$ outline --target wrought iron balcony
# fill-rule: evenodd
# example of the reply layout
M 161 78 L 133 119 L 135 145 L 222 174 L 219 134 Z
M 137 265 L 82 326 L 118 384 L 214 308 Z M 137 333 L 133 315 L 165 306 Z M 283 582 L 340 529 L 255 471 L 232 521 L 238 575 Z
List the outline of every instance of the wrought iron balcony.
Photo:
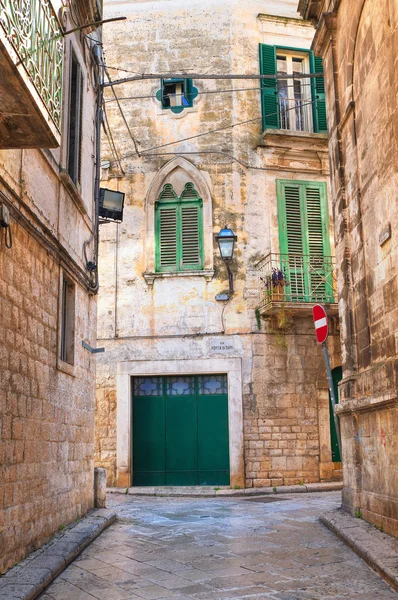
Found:
M 61 103 L 62 97 L 63 39 L 62 32 L 50 0 L 0 0 L 0 65 L 2 73 L 0 84 L 0 92 L 2 99 L 0 107 L 0 148 L 57 147 L 60 142 Z
M 320 303 L 329 306 L 329 312 L 337 312 L 337 299 L 335 261 L 333 257 L 327 256 L 313 256 L 290 254 L 278 254 L 270 253 L 256 265 L 258 277 L 258 289 L 260 300 L 258 307 L 261 314 L 287 308 L 293 311 L 305 313 L 310 311 L 313 304 Z

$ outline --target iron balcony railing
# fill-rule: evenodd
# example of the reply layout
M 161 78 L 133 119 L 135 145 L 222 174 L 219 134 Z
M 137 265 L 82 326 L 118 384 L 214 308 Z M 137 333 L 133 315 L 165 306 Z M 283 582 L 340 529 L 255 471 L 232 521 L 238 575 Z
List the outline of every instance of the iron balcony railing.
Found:
M 336 278 L 335 261 L 334 257 L 317 255 L 277 254 L 271 253 L 257 263 L 256 268 L 258 275 L 258 289 L 260 297 L 259 308 L 264 308 L 276 303 L 337 303 Z
M 311 102 L 300 97 L 292 99 L 280 96 L 278 100 L 279 104 L 280 124 L 281 129 L 308 132 L 313 132 L 312 104 Z
M 19 58 L 19 63 L 23 65 L 48 111 L 56 127 L 60 131 L 62 89 L 63 47 L 63 37 L 58 21 L 50 0 L 0 0 L 0 26 Z

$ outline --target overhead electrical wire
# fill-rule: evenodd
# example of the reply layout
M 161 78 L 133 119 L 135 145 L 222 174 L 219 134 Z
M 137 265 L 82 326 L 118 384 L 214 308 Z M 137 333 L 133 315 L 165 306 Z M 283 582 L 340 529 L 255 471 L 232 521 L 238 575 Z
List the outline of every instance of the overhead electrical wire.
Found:
M 140 155 L 140 151 L 139 151 L 137 143 L 133 135 L 123 110 L 120 104 L 119 99 L 114 89 L 114 87 L 112 87 L 112 92 L 114 96 L 114 100 L 116 101 L 121 115 L 124 123 L 134 146 L 135 152 L 139 157 Z M 111 79 L 108 71 L 106 65 L 105 67 L 105 73 L 108 78 L 109 82 Z
M 142 73 L 135 71 L 134 71 L 120 67 L 109 66 L 108 64 L 108 69 L 120 71 L 137 75 L 142 75 Z M 192 69 L 187 69 L 187 71 L 192 71 Z
M 106 110 L 104 105 L 103 107 L 104 117 L 107 125 L 103 124 L 105 132 L 111 151 L 119 166 L 120 171 L 124 176 L 125 172 L 121 164 L 121 163 L 113 137 L 112 132 L 107 115 Z
M 175 73 L 171 73 L 163 74 L 156 73 L 152 74 L 143 74 L 111 81 L 104 84 L 104 87 L 111 87 L 125 83 L 142 81 L 146 80 L 163 79 L 179 79 L 210 80 L 258 80 L 262 81 L 269 80 L 287 80 L 314 79 L 324 77 L 324 73 L 306 73 L 284 74 L 227 74 L 222 75 L 216 74 L 208 74 L 186 73 L 179 74 Z
M 189 92 L 180 94 L 164 94 L 162 98 L 178 97 L 203 96 L 201 95 L 215 94 L 230 93 L 248 91 L 260 91 L 264 89 L 264 88 L 259 87 L 253 88 L 235 88 L 219 90 L 207 90 L 202 92 L 190 93 Z M 120 101 L 157 98 L 157 96 L 152 94 L 152 95 L 122 97 L 118 97 L 119 102 Z M 300 87 L 311 87 L 312 84 L 303 83 Z M 290 85 L 286 85 L 284 89 L 294 89 L 294 86 Z M 115 101 L 113 98 L 105 100 L 105 103 L 110 103 Z
M 268 117 L 277 115 L 280 111 L 276 111 L 262 116 L 247 120 L 238 122 L 219 128 L 191 136 L 177 140 L 164 144 L 146 149 L 140 151 L 140 156 L 144 157 L 146 153 L 173 145 L 181 143 L 216 133 L 217 133 L 231 129 L 241 125 L 247 124 L 262 120 Z M 313 105 L 316 101 L 315 100 L 304 103 L 302 103 L 298 106 L 291 107 L 286 109 L 286 111 L 295 110 L 299 107 L 301 108 L 305 106 Z M 120 157 L 120 161 L 133 156 L 138 155 L 135 151 L 127 154 Z

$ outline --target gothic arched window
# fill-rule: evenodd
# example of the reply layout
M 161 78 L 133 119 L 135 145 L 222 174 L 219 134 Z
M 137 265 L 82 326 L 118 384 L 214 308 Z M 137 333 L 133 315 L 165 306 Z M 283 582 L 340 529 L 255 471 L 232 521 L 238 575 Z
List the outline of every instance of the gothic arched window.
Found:
M 204 265 L 203 236 L 203 216 L 202 212 L 203 202 L 193 184 L 189 182 L 185 184 L 184 192 L 179 197 L 175 192 L 171 184 L 164 185 L 163 189 L 155 205 L 155 238 L 156 272 L 173 272 L 197 270 L 202 270 Z

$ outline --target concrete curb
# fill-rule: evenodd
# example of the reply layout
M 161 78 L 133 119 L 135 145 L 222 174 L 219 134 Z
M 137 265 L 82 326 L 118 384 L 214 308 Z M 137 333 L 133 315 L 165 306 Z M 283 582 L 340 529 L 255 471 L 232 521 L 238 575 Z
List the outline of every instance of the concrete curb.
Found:
M 67 528 L 63 534 L 55 536 L 52 540 L 20 563 L 8 571 L 0 579 L 0 600 L 35 600 L 66 567 L 95 539 L 110 525 L 116 521 L 116 512 L 105 509 L 98 509 L 90 512 L 76 524 Z
M 284 486 L 277 487 L 275 493 L 274 488 L 269 487 L 263 488 L 254 488 L 238 489 L 238 490 L 227 488 L 216 489 L 212 487 L 144 487 L 120 488 L 108 488 L 107 492 L 111 494 L 120 494 L 133 496 L 178 497 L 207 497 L 211 498 L 218 497 L 239 497 L 265 495 L 283 494 L 302 493 L 333 491 L 341 491 L 343 487 L 343 482 L 325 482 L 302 485 Z
M 320 520 L 323 524 L 342 540 L 373 569 L 398 593 L 398 539 L 380 531 L 374 526 L 359 518 L 355 518 L 340 508 L 333 510 L 321 515 Z

